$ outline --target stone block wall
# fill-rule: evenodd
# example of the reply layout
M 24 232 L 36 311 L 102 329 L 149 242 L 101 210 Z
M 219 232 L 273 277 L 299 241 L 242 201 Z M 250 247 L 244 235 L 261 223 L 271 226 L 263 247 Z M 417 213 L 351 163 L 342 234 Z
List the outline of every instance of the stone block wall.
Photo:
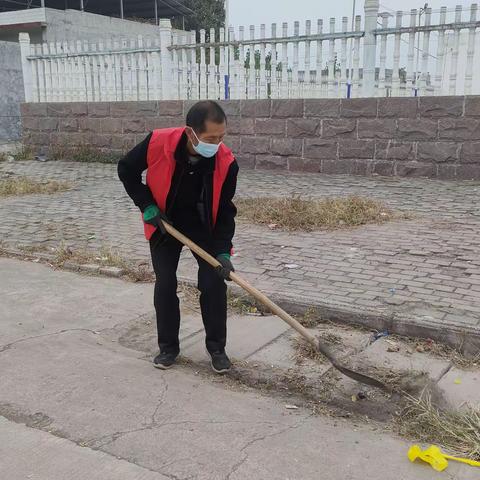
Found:
M 233 150 L 241 166 L 249 168 L 315 172 L 329 174 L 377 175 L 450 179 L 480 179 L 480 96 L 454 97 L 332 99 L 265 100 L 220 101 L 228 116 L 228 135 L 226 142 Z M 96 148 L 121 153 L 134 146 L 152 129 L 183 125 L 185 116 L 193 101 L 152 101 L 145 102 L 23 104 L 22 113 L 25 142 L 37 149 L 47 148 L 53 145 L 90 145 Z

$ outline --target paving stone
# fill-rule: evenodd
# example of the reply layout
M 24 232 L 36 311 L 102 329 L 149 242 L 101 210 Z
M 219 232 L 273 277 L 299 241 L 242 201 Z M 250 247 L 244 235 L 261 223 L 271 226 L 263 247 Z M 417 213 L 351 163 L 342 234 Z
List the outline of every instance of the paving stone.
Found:
M 274 367 L 287 368 L 291 367 L 293 361 L 294 351 L 292 343 L 292 336 L 288 331 L 277 339 L 252 354 L 246 358 L 250 364 L 261 363 Z
M 263 347 L 279 337 L 290 328 L 287 324 L 277 317 L 269 316 L 244 316 L 234 315 L 229 317 L 227 328 L 230 341 L 229 344 L 228 352 L 231 357 L 239 360 L 247 359 Z M 204 334 L 201 332 L 184 340 L 182 348 L 182 355 L 192 360 L 196 361 L 205 360 L 206 356 Z M 255 335 L 251 336 L 254 331 Z
M 116 267 L 101 267 L 100 269 L 100 273 L 107 276 L 114 277 L 120 277 L 124 272 L 124 270 L 120 268 Z
M 450 405 L 456 409 L 469 405 L 478 409 L 480 408 L 480 364 L 473 370 L 460 370 L 454 366 L 441 380 L 438 385 L 444 393 L 444 398 Z
M 412 372 L 427 373 L 430 378 L 435 381 L 439 380 L 449 367 L 450 363 L 448 360 L 440 359 L 426 353 L 421 353 L 417 352 L 409 345 L 399 340 L 391 340 L 387 337 L 382 337 L 371 344 L 362 352 L 354 356 L 352 360 L 354 365 L 363 366 L 375 365 L 388 371 L 397 372 L 403 372 L 407 371 Z M 400 351 L 388 351 L 396 348 L 394 347 L 399 347 Z M 413 353 L 407 354 L 408 350 L 413 350 Z
M 89 273 L 99 273 L 100 271 L 100 265 L 96 264 L 84 264 L 80 266 L 80 268 L 81 270 Z
M 441 337 L 453 345 L 459 345 L 466 334 L 466 350 L 474 354 L 480 343 L 478 312 L 480 307 L 479 290 L 472 287 L 480 285 L 480 255 L 478 202 L 479 182 L 447 182 L 414 178 L 403 179 L 378 177 L 370 178 L 334 175 L 338 171 L 354 172 L 359 160 L 337 159 L 337 142 L 325 139 L 289 139 L 305 142 L 305 160 L 298 156 L 288 158 L 268 154 L 235 152 L 241 168 L 237 191 L 237 197 L 285 196 L 300 195 L 318 199 L 350 195 L 359 195 L 380 201 L 395 211 L 404 211 L 413 214 L 412 219 L 331 231 L 290 232 L 247 224 L 239 218 L 234 245 L 237 255 L 234 260 L 237 271 L 268 294 L 277 295 L 281 301 L 296 305 L 302 303 L 335 312 L 343 311 L 342 318 L 356 318 L 382 328 L 394 316 L 403 320 L 392 323 L 393 327 L 404 333 L 410 329 L 420 335 Z M 143 237 L 139 213 L 126 194 L 117 178 L 116 165 L 26 161 L 15 163 L 15 174 L 42 179 L 66 180 L 73 183 L 74 189 L 53 195 L 37 195 L 0 198 L 0 240 L 9 246 L 22 245 L 28 246 L 45 245 L 56 248 L 63 239 L 76 248 L 99 249 L 110 246 L 129 261 L 150 263 L 148 245 Z M 186 253 L 181 260 L 180 273 L 194 281 L 197 274 L 196 262 Z M 243 168 L 255 166 L 255 155 L 261 162 L 279 163 L 284 170 L 288 162 L 289 173 Z M 373 164 L 378 173 L 391 173 L 394 161 L 380 160 Z M 264 137 L 245 137 L 241 138 L 242 148 L 248 141 L 261 150 Z M 300 163 L 317 173 L 322 166 L 328 174 L 296 173 L 295 169 Z M 17 220 L 25 211 L 29 210 L 29 225 L 19 225 Z M 467 176 L 480 164 L 463 166 L 459 174 Z M 10 164 L 0 163 L 0 178 L 9 173 Z M 134 140 L 136 133 L 129 136 L 117 134 L 117 142 L 125 136 L 125 145 Z M 297 263 L 302 267 L 285 272 L 284 263 Z M 418 282 L 417 291 L 407 290 L 405 281 Z M 100 133 L 91 137 L 97 144 L 105 141 Z M 63 132 L 56 132 L 58 142 L 64 142 Z M 329 274 L 341 277 L 337 282 L 328 279 Z M 408 169 L 413 165 L 408 162 L 396 162 Z M 391 285 L 398 291 L 394 296 L 388 291 Z M 415 141 L 405 142 L 411 149 Z M 254 138 L 260 138 L 260 144 L 256 146 Z M 420 165 L 437 166 L 431 162 Z M 93 232 L 95 237 L 86 241 Z

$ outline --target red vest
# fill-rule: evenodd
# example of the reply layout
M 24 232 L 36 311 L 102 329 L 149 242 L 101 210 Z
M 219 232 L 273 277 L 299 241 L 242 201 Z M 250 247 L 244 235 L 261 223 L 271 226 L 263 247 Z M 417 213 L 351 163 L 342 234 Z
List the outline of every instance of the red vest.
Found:
M 166 211 L 166 203 L 175 169 L 176 165 L 174 154 L 185 128 L 176 128 L 158 129 L 153 131 L 149 144 L 147 154 L 147 167 L 146 182 L 152 193 L 158 207 L 164 212 Z M 212 214 L 213 225 L 215 225 L 219 206 L 222 188 L 230 166 L 234 159 L 232 152 L 222 143 L 215 159 L 215 168 L 213 176 L 213 191 Z M 148 241 L 157 228 L 144 222 L 144 230 Z

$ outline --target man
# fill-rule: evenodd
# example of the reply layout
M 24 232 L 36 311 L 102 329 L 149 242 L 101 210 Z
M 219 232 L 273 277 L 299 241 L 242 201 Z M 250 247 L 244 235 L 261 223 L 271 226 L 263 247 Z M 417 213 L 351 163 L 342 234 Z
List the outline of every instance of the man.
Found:
M 227 306 L 225 281 L 234 269 L 230 260 L 235 224 L 236 209 L 232 201 L 236 187 L 238 167 L 232 153 L 222 142 L 226 133 L 226 115 L 219 105 L 212 101 L 201 101 L 194 105 L 187 114 L 185 127 L 154 130 L 146 139 L 131 150 L 118 164 L 118 174 L 128 194 L 142 213 L 146 238 L 150 241 L 151 256 L 156 278 L 154 297 L 160 353 L 153 360 L 154 366 L 163 370 L 172 367 L 179 353 L 179 334 L 180 316 L 176 272 L 182 247 L 178 241 L 166 233 L 162 221 L 170 223 L 216 258 L 223 265 L 216 270 L 197 256 L 201 312 L 206 334 L 206 347 L 210 356 L 213 370 L 218 373 L 227 372 L 232 365 L 225 351 Z M 146 185 L 142 181 L 142 173 L 146 169 Z

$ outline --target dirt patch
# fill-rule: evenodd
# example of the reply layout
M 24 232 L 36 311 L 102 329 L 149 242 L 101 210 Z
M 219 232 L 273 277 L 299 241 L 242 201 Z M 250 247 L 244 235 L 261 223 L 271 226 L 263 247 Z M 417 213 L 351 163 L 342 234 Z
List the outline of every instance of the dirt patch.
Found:
M 136 351 L 143 352 L 148 355 L 152 356 L 157 353 L 158 348 L 157 339 L 155 334 L 156 326 L 155 316 L 152 314 L 151 316 L 147 316 L 140 318 L 135 321 L 130 323 L 127 328 L 123 328 L 119 333 L 118 340 L 119 344 L 125 347 Z
M 350 227 L 368 224 L 380 224 L 394 219 L 409 218 L 405 213 L 396 213 L 378 201 L 363 197 L 351 196 L 340 198 L 316 199 L 302 198 L 298 196 L 282 198 L 263 197 L 259 198 L 241 198 L 236 201 L 239 218 L 254 223 L 268 225 L 273 229 L 277 228 L 295 231 L 311 231 L 321 229 L 334 229 Z
M 32 414 L 24 412 L 19 408 L 14 405 L 7 403 L 0 403 L 0 415 L 15 423 L 20 423 L 32 428 L 44 429 L 53 423 L 53 420 L 49 417 L 41 412 L 37 412 Z

